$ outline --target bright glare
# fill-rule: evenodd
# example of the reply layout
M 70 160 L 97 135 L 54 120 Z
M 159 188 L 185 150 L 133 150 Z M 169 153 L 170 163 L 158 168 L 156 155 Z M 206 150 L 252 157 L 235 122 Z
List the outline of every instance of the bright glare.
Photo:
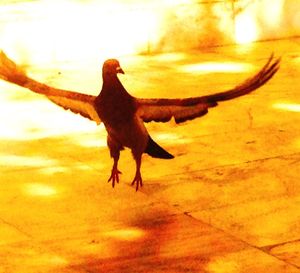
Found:
M 300 112 L 300 104 L 288 103 L 275 103 L 274 105 L 273 103 L 273 108 L 287 111 L 294 112 Z
M 268 26 L 268 29 L 276 29 L 280 28 L 284 3 L 284 0 L 265 0 L 261 1 L 249 1 L 249 4 L 245 6 L 246 7 L 241 6 L 242 10 L 235 18 L 235 39 L 238 44 L 246 44 L 254 41 L 259 39 L 262 33 L 265 35 L 268 35 L 263 30 L 263 26 Z
M 297 64 L 300 65 L 300 57 L 295 57 L 293 61 Z
M 236 17 L 235 26 L 235 39 L 238 44 L 244 44 L 249 43 L 255 41 L 258 37 L 258 27 L 255 19 L 254 14 L 253 14 L 247 10 L 247 12 L 241 14 Z
M 213 73 L 238 73 L 247 72 L 251 70 L 252 70 L 253 66 L 249 64 L 244 63 L 232 62 L 205 62 L 201 63 L 186 65 L 181 66 L 180 70 L 184 72 L 191 73 L 198 73 L 202 74 Z
M 297 148 L 300 149 L 300 138 L 296 139 L 294 143 Z
M 96 124 L 87 119 L 83 118 L 79 115 L 74 114 L 69 111 L 65 111 L 46 100 L 12 100 L 5 98 L 2 99 L 0 113 L 0 122 L 2 130 L 0 132 L 0 139 L 8 138 L 18 140 L 18 139 L 27 140 L 37 139 L 49 136 L 53 136 L 73 133 L 92 132 L 97 130 Z M 20 90 L 20 94 L 25 91 Z M 3 90 L 4 93 L 7 90 Z
M 149 41 L 157 31 L 159 21 L 156 14 L 153 10 L 140 5 L 133 7 L 124 3 L 113 1 L 92 1 L 87 4 L 76 1 L 42 1 L 31 3 L 18 3 L 18 7 L 21 11 L 17 15 L 13 5 L 8 5 L 7 8 L 1 6 L 0 16 L 10 13 L 13 15 L 18 16 L 17 20 L 10 20 L 10 18 L 6 18 L 6 22 L 1 32 L 0 40 L 1 46 L 11 56 L 17 61 L 33 64 L 39 64 L 45 62 L 49 62 L 83 60 L 91 59 L 95 56 L 98 56 L 99 62 L 109 57 L 135 53 L 138 51 L 147 50 Z
M 99 138 L 95 139 L 95 136 L 94 136 L 87 138 L 88 137 L 83 137 L 79 138 L 77 142 L 82 146 L 85 147 L 107 147 L 107 142 L 105 137 L 104 137 L 100 139 Z
M 189 0 L 160 0 L 147 1 L 109 0 L 101 1 L 95 0 L 83 1 L 59 0 L 48 1 L 27 1 L 11 4 L 1 5 L 0 10 L 1 23 L 0 28 L 0 45 L 9 55 L 19 63 L 32 64 L 53 63 L 71 61 L 89 61 L 97 59 L 100 64 L 104 59 L 132 54 L 152 52 L 167 50 L 190 49 L 211 39 L 220 43 L 233 41 L 240 44 L 252 42 L 263 37 L 268 37 L 268 32 L 274 37 L 274 30 L 281 28 L 281 21 L 285 4 L 285 0 L 241 1 L 231 1 L 232 3 L 225 1 L 216 1 L 212 3 L 208 1 L 200 2 Z M 202 33 L 209 32 L 206 41 L 201 41 Z M 210 32 L 210 28 L 215 29 L 220 33 Z M 299 16 L 293 15 L 297 22 Z M 208 9 L 212 13 L 206 14 Z M 299 26 L 296 22 L 292 25 Z
M 246 44 L 250 43 L 254 41 L 258 38 L 259 32 L 259 27 L 257 15 L 257 10 L 261 10 L 258 7 L 261 1 L 248 1 L 248 6 L 244 7 L 245 1 L 234 1 L 234 3 L 228 5 L 224 4 L 216 5 L 213 8 L 214 13 L 217 18 L 219 18 L 218 25 L 219 30 L 236 43 L 239 44 Z M 269 13 L 264 10 L 263 13 Z
M 65 267 L 70 263 L 65 258 L 56 254 L 50 252 L 52 252 L 50 249 L 49 252 L 45 251 L 41 251 L 41 249 L 28 246 L 29 247 L 25 246 L 27 247 L 21 248 L 19 250 L 20 255 L 25 258 L 22 260 L 22 264 L 23 268 L 36 268 L 42 266 L 44 267 L 42 268 L 57 267 Z M 50 270 L 50 271 L 55 272 L 62 271 L 60 270 L 53 270 L 55 271 Z M 41 270 L 35 270 L 37 272 Z
M 25 192 L 30 195 L 34 196 L 38 196 L 45 197 L 52 196 L 57 194 L 57 190 L 54 188 L 48 185 L 35 183 L 31 183 L 26 185 L 25 186 Z
M 158 141 L 163 141 L 171 143 L 188 143 L 192 142 L 192 140 L 188 138 L 184 137 L 174 133 L 162 133 L 158 134 L 155 134 L 155 139 Z
M 207 266 L 208 271 L 214 273 L 225 273 L 229 272 L 233 273 L 237 273 L 241 272 L 240 264 L 238 263 L 233 259 L 225 259 L 228 257 L 224 257 L 220 258 L 216 258 L 209 262 Z
M 274 28 L 278 28 L 279 25 L 282 17 L 282 13 L 284 10 L 284 5 L 285 0 L 265 0 L 260 2 L 262 6 L 260 10 L 261 14 L 264 19 L 265 22 L 270 26 Z
M 67 171 L 67 168 L 66 167 L 58 166 L 51 166 L 49 167 L 45 167 L 40 169 L 39 172 L 43 174 L 50 175 L 52 175 L 56 173 L 62 173 Z
M 0 165 L 7 166 L 13 166 L 40 167 L 44 167 L 57 165 L 57 161 L 50 159 L 42 157 L 34 156 L 26 156 L 14 155 L 4 154 L 0 154 Z
M 145 236 L 145 232 L 143 230 L 136 228 L 125 228 L 127 229 L 112 230 L 114 231 L 105 232 L 104 235 L 105 236 L 120 240 L 125 241 L 134 241 L 142 238 Z
M 68 263 L 66 259 L 57 255 L 53 254 L 43 254 L 39 253 L 38 255 L 38 259 L 35 260 L 35 265 L 39 264 L 44 265 L 61 266 L 66 266 Z
M 193 3 L 193 0 L 161 0 L 161 1 L 163 4 L 171 6 L 178 5 L 190 4 Z
M 210 31 L 210 28 L 218 30 L 221 34 L 212 31 L 207 38 L 221 42 L 234 41 L 240 44 L 252 42 L 262 37 L 268 37 L 268 30 L 274 38 L 274 30 L 285 26 L 280 25 L 286 0 L 242 1 L 210 1 L 174 0 L 133 1 L 123 0 L 95 0 L 83 1 L 59 0 L 45 1 L 18 1 L 12 4 L 1 5 L 0 10 L 1 23 L 0 28 L 0 45 L 9 55 L 18 62 L 28 64 L 55 63 L 63 61 L 88 61 L 97 59 L 100 63 L 106 58 L 141 53 L 154 52 L 161 49 L 191 49 L 203 42 L 198 39 L 202 32 Z M 289 22 L 296 27 L 300 26 L 296 12 L 291 17 Z M 212 13 L 207 15 L 207 9 Z M 217 28 L 214 26 L 217 18 Z
M 187 56 L 183 53 L 163 53 L 165 54 L 160 54 L 155 56 L 154 58 L 156 61 L 167 62 L 172 62 L 184 60 L 186 57 Z

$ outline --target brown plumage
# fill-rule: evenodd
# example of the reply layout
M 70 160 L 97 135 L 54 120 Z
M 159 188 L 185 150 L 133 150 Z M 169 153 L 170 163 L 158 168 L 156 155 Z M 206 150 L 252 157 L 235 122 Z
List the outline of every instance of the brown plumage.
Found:
M 0 54 L 0 78 L 29 89 L 37 93 L 45 95 L 53 102 L 65 109 L 68 109 L 100 124 L 103 121 L 108 134 L 107 141 L 110 152 L 110 154 L 114 161 L 111 175 L 108 181 L 112 181 L 112 186 L 119 182 L 119 177 L 118 162 L 121 150 L 125 147 L 130 148 L 136 163 L 136 173 L 131 185 L 136 185 L 136 191 L 142 184 L 142 179 L 140 169 L 142 157 L 142 153 L 147 153 L 153 157 L 167 159 L 174 157 L 157 144 L 149 135 L 144 125 L 144 122 L 156 121 L 157 122 L 166 122 L 174 118 L 175 122 L 179 123 L 200 117 L 208 113 L 209 108 L 217 106 L 218 102 L 228 100 L 245 95 L 255 90 L 266 83 L 279 69 L 280 59 L 274 59 L 273 53 L 259 72 L 234 88 L 226 91 L 210 95 L 180 99 L 169 99 L 165 98 L 149 99 L 142 99 L 131 96 L 125 89 L 117 76 L 118 73 L 124 73 L 116 59 L 110 59 L 104 62 L 102 71 L 103 85 L 100 94 L 97 96 L 87 95 L 71 91 L 54 88 L 38 82 L 30 78 L 12 61 L 2 52 Z

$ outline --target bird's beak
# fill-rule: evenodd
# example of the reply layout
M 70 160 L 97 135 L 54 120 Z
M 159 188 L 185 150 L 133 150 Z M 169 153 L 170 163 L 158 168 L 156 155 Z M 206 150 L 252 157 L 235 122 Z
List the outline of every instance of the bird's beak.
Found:
M 121 67 L 117 67 L 116 72 L 117 70 L 117 73 L 125 74 L 125 73 Z

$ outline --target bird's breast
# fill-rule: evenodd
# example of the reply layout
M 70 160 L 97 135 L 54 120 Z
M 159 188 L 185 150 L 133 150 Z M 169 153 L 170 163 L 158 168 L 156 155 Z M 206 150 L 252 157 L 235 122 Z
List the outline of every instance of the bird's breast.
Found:
M 110 127 L 117 127 L 124 123 L 125 123 L 133 119 L 136 112 L 136 106 L 134 102 L 131 98 L 113 97 L 109 97 L 107 98 L 102 98 L 97 101 L 96 102 L 96 106 L 97 112 L 101 120 Z

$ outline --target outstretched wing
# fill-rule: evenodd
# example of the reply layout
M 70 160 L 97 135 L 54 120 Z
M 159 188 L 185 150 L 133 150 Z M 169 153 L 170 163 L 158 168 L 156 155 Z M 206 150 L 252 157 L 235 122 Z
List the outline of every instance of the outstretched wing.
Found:
M 34 80 L 27 76 L 25 72 L 11 60 L 7 57 L 2 50 L 0 53 L 0 78 L 4 80 L 15 84 L 31 90 L 33 92 L 47 96 L 48 99 L 67 110 L 69 110 L 75 113 L 94 121 L 100 125 L 101 121 L 95 109 L 94 105 L 96 97 L 94 96 L 71 91 L 63 90 L 51 87 Z
M 138 107 L 137 114 L 146 122 L 154 121 L 159 122 L 165 122 L 170 121 L 173 116 L 176 123 L 178 123 L 193 119 L 204 115 L 208 112 L 208 108 L 217 106 L 219 101 L 229 100 L 237 97 L 245 95 L 255 90 L 265 84 L 279 70 L 280 58 L 274 60 L 273 53 L 265 64 L 258 73 L 243 82 L 242 84 L 238 85 L 232 89 L 226 91 L 205 96 L 180 99 L 136 99 Z

